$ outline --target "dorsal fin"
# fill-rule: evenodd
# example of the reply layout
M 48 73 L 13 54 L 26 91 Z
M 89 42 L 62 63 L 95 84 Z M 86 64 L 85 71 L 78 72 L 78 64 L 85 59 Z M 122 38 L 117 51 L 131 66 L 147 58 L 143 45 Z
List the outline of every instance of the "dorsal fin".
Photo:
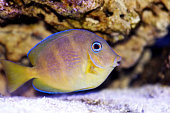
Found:
M 29 51 L 27 55 L 32 65 L 35 66 L 36 65 L 36 61 L 38 57 L 38 56 L 41 51 L 48 43 L 57 38 L 62 37 L 63 33 L 64 35 L 65 33 L 71 31 L 69 30 L 73 30 L 74 29 L 70 29 L 68 30 L 67 30 L 55 33 L 49 36 L 41 41 L 37 44 Z

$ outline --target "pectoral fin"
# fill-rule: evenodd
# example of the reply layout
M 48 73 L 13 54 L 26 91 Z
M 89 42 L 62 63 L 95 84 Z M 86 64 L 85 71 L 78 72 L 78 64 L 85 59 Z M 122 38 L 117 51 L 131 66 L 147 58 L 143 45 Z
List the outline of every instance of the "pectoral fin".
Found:
M 88 60 L 85 73 L 88 74 L 86 73 L 94 74 L 98 74 L 98 72 L 100 72 L 104 69 L 102 67 L 96 66 L 96 65 L 92 59 L 90 55 L 91 54 L 87 54 L 88 56 Z

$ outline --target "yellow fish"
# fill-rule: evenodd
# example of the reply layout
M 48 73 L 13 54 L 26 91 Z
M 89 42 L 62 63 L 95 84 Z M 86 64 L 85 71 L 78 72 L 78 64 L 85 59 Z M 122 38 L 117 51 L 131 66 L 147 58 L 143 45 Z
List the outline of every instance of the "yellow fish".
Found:
M 7 77 L 8 83 L 8 91 L 13 92 L 22 85 L 29 80 L 33 78 L 33 87 L 37 90 L 45 93 L 70 92 L 90 89 L 95 88 L 105 81 L 105 80 L 113 69 L 116 67 L 121 59 L 121 57 L 117 55 L 107 43 L 105 40 L 93 33 L 86 30 L 78 29 L 72 29 L 56 33 L 46 38 L 40 42 L 33 48 L 32 48 L 28 54 L 28 57 L 33 66 L 34 67 L 25 67 L 11 62 L 6 60 L 0 60 L 4 68 Z

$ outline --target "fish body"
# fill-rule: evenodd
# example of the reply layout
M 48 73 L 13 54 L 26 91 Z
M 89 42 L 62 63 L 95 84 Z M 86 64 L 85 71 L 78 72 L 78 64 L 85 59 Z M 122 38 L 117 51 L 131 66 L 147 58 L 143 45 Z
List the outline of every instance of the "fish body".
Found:
M 93 33 L 86 30 L 76 29 L 68 30 L 56 33 L 46 38 L 39 43 L 33 48 L 32 48 L 28 54 L 28 57 L 33 67 L 26 67 L 4 60 L 0 60 L 4 67 L 7 76 L 8 82 L 8 86 L 9 92 L 13 92 L 19 87 L 27 81 L 33 78 L 33 87 L 37 90 L 45 93 L 68 92 L 91 89 L 96 87 L 103 83 L 112 70 L 116 67 L 121 59 L 121 57 L 117 55 L 107 43 L 105 40 Z

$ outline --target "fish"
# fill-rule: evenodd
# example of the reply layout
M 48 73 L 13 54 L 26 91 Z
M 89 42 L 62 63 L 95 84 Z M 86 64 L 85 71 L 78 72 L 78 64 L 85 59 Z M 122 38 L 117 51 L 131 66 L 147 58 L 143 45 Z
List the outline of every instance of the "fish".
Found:
M 106 79 L 114 68 L 119 65 L 119 63 L 121 60 L 121 56 L 117 55 L 104 39 L 91 32 L 87 30 L 81 29 L 71 29 L 59 32 L 58 32 L 51 35 L 41 41 L 37 44 L 29 51 L 27 55 L 29 60 L 33 67 L 26 67 L 4 59 L 0 61 L 2 64 L 7 78 L 7 82 L 8 92 L 12 93 L 25 83 L 30 80 L 32 80 L 32 85 L 34 89 L 40 92 L 47 93 L 66 93 L 70 92 L 87 90 L 95 88 L 102 84 Z

